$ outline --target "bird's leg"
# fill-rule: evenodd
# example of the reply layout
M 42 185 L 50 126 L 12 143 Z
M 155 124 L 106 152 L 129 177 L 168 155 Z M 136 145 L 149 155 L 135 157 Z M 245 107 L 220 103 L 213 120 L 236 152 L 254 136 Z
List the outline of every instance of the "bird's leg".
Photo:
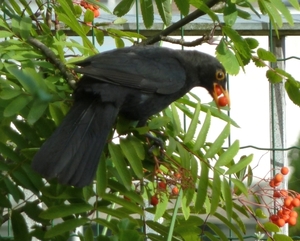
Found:
M 154 136 L 151 133 L 147 132 L 149 133 L 145 133 L 145 136 L 149 139 L 150 139 L 154 142 L 156 146 L 159 146 L 161 150 L 164 150 L 165 144 L 162 139 L 159 138 Z M 149 152 L 151 152 L 155 146 L 154 145 L 150 147 Z

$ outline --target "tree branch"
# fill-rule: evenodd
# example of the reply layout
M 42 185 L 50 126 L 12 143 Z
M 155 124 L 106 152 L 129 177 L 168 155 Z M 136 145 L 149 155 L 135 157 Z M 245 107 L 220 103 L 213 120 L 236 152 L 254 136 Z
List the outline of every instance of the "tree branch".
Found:
M 166 36 L 170 34 L 176 30 L 180 28 L 194 20 L 201 16 L 205 15 L 206 13 L 198 9 L 196 10 L 180 20 L 173 24 L 156 35 L 152 36 L 154 37 L 149 38 L 139 44 L 142 45 L 150 45 L 162 40 L 161 38 L 162 36 Z M 212 7 L 220 2 L 220 0 L 209 0 L 206 5 L 210 8 L 212 8 Z
M 41 42 L 34 38 L 30 37 L 27 39 L 28 43 L 29 43 L 35 47 L 36 47 L 41 50 L 44 54 L 49 60 L 52 63 L 58 68 L 71 87 L 72 88 L 74 89 L 76 84 L 76 82 L 73 75 L 70 70 L 66 68 L 65 64 L 64 64 L 58 59 L 53 51 Z

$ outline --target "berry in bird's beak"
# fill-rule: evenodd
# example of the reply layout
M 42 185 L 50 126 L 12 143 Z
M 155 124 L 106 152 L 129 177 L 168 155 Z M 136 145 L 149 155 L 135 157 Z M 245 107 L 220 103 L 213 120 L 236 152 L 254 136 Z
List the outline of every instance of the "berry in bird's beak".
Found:
M 214 83 L 214 87 L 213 89 L 212 96 L 219 110 L 221 108 L 219 107 L 230 106 L 230 99 L 228 91 L 225 89 L 220 85 L 216 83 Z

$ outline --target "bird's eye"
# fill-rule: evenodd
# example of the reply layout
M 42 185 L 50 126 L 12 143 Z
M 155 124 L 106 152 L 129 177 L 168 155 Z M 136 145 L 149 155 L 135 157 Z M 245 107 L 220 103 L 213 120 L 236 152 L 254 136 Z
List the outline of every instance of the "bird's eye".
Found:
M 223 70 L 217 70 L 216 73 L 216 80 L 221 81 L 225 79 L 225 74 Z

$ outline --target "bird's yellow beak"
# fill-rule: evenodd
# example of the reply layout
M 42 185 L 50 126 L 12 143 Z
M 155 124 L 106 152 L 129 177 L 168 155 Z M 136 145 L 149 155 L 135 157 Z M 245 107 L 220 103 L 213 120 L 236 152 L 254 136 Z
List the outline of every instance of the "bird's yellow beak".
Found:
M 221 108 L 219 107 L 229 106 L 230 108 L 230 99 L 228 91 L 225 89 L 220 85 L 216 83 L 214 83 L 214 87 L 213 89 L 212 96 L 219 110 Z M 225 102 L 223 102 L 219 101 L 219 98 L 225 98 Z M 219 97 L 219 96 L 223 94 L 223 96 Z M 220 92 L 221 89 L 221 94 Z

